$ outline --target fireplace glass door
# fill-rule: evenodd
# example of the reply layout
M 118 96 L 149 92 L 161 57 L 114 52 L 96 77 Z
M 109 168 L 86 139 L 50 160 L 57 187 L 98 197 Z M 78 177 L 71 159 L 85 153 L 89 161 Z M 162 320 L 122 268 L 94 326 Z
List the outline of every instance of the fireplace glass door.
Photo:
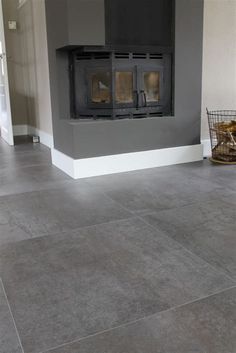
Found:
M 134 75 L 133 71 L 116 71 L 115 74 L 115 101 L 116 105 L 118 105 L 133 106 L 134 102 Z
M 159 102 L 160 100 L 160 72 L 156 71 L 149 71 L 147 72 L 143 72 L 143 80 L 144 88 L 145 100 L 147 104 Z
M 98 67 L 87 70 L 88 86 L 89 91 L 88 98 L 90 108 L 104 109 L 108 108 L 123 109 L 132 108 L 137 110 L 141 109 L 145 109 L 145 107 L 156 107 L 162 105 L 163 89 L 163 69 L 161 68 L 149 66 L 147 68 L 140 65 L 133 65 L 129 67 L 123 66 L 123 65 L 115 70 L 102 67 Z
M 141 91 L 142 101 L 143 105 L 147 107 L 150 106 L 157 106 L 162 104 L 163 84 L 163 71 L 161 70 L 157 70 L 150 68 L 151 69 L 141 70 L 140 77 L 141 83 L 140 81 Z
M 161 104 L 162 77 L 162 71 L 160 70 L 150 68 L 144 69 L 138 65 L 132 69 L 115 71 L 114 79 L 115 97 L 114 99 L 116 108 L 134 107 L 137 109 L 147 107 L 157 106 Z
M 99 71 L 90 74 L 90 91 L 91 103 L 95 105 L 104 106 L 108 106 L 106 105 L 111 104 L 111 74 L 109 71 L 97 70 Z

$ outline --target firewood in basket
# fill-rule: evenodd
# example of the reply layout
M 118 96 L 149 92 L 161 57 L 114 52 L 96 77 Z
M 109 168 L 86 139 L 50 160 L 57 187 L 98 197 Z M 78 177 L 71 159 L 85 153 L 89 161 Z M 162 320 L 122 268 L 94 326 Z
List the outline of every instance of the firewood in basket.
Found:
M 219 123 L 216 123 L 214 126 L 216 129 L 217 130 L 221 131 L 226 132 L 236 133 L 236 121 L 234 120 L 233 120 L 229 122 L 224 121 Z
M 213 150 L 213 152 L 214 154 L 226 156 L 233 157 L 236 159 L 236 148 L 235 150 L 230 147 L 226 144 L 220 144 L 222 145 L 217 145 Z

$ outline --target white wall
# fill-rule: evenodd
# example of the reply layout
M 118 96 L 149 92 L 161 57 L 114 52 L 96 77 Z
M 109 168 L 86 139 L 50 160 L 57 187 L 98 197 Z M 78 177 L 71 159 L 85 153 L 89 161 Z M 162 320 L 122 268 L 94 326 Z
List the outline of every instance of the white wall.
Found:
M 211 110 L 224 109 L 236 109 L 236 0 L 205 0 L 204 27 L 204 39 L 203 62 L 203 87 L 202 110 L 202 139 L 209 139 L 207 118 L 205 113 L 206 107 Z

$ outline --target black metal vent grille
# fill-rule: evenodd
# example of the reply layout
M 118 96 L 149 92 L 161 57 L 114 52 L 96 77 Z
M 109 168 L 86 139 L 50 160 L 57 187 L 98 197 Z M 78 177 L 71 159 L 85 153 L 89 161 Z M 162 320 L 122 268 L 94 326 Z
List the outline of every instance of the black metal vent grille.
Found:
M 102 52 L 100 53 L 95 53 L 94 55 L 94 59 L 98 60 L 101 59 L 110 59 L 111 54 L 110 53 Z
M 159 111 L 155 111 L 153 112 L 142 112 L 138 113 L 132 112 L 128 113 L 115 113 L 114 115 L 112 114 L 100 114 L 96 113 L 92 114 L 79 114 L 79 118 L 82 119 L 90 119 L 97 120 L 101 119 L 104 120 L 119 119 L 117 120 L 126 119 L 140 119 L 150 117 L 162 117 L 164 116 L 163 112 Z
M 163 59 L 163 54 L 154 53 L 150 53 L 149 56 L 150 59 Z
M 114 55 L 115 58 L 118 59 L 129 59 L 130 58 L 130 54 L 128 53 L 123 53 L 115 52 Z
M 109 119 L 109 121 L 112 117 L 112 115 L 110 114 L 97 114 L 96 117 L 98 118 Z
M 130 114 L 117 114 L 115 115 L 116 119 L 126 119 L 130 118 Z
M 163 112 L 151 112 L 150 111 L 149 116 L 158 117 L 163 117 Z
M 133 59 L 147 59 L 147 54 L 143 53 L 133 53 L 132 56 Z
M 157 53 L 131 53 L 125 52 L 127 53 L 121 52 L 123 53 L 117 52 L 115 52 L 114 55 L 115 58 L 118 59 L 140 59 L 144 60 L 147 59 L 158 60 L 163 59 L 163 54 Z
M 76 56 L 76 60 L 91 60 L 92 58 L 92 57 L 91 53 L 77 53 Z
M 163 54 L 157 53 L 115 53 L 115 58 L 120 59 L 143 59 L 141 60 L 149 59 L 153 59 L 158 60 L 163 59 Z
M 140 118 L 144 118 L 148 115 L 147 114 L 143 113 L 133 113 L 133 118 L 136 119 Z
M 116 59 L 121 59 L 119 60 L 126 59 L 139 59 L 143 60 L 147 59 L 156 60 L 162 60 L 163 58 L 163 54 L 157 53 L 139 53 L 119 52 L 114 52 L 113 57 Z M 76 54 L 76 59 L 77 61 L 84 60 L 106 60 L 111 58 L 113 53 L 109 52 L 97 52 L 93 53 L 87 52 L 80 52 Z
M 101 52 L 91 53 L 85 52 L 87 53 L 77 53 L 76 55 L 76 59 L 77 61 L 84 60 L 90 60 L 94 59 L 97 60 L 101 60 L 110 59 L 111 57 L 111 53 L 105 52 Z
M 93 115 L 89 114 L 80 114 L 79 117 L 85 119 L 89 119 L 95 117 Z

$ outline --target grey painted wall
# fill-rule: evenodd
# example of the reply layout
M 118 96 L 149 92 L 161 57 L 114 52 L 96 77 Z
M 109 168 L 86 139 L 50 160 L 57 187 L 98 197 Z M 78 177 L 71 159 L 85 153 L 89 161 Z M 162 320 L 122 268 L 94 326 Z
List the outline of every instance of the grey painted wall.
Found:
M 68 13 L 69 35 L 69 40 L 71 45 L 89 45 L 105 45 L 105 19 L 104 4 L 104 0 L 69 0 Z
M 113 45 L 131 45 L 172 46 L 173 23 L 172 18 L 173 14 L 172 9 L 174 10 L 174 0 L 148 0 L 144 1 L 130 0 L 105 0 L 106 24 L 106 43 Z
M 67 11 L 66 0 L 46 0 L 46 10 L 48 33 L 48 39 L 50 74 L 51 93 L 55 148 L 60 151 L 76 159 L 107 155 L 156 149 L 196 144 L 200 143 L 202 67 L 203 16 L 203 0 L 176 0 L 175 27 L 175 94 L 174 117 L 154 118 L 135 120 L 109 121 L 93 121 L 87 122 L 70 120 L 68 116 L 61 116 L 59 109 L 59 97 L 58 93 L 59 79 L 57 71 L 56 48 L 69 44 L 67 19 L 65 15 Z M 90 22 L 91 30 L 94 24 Z

